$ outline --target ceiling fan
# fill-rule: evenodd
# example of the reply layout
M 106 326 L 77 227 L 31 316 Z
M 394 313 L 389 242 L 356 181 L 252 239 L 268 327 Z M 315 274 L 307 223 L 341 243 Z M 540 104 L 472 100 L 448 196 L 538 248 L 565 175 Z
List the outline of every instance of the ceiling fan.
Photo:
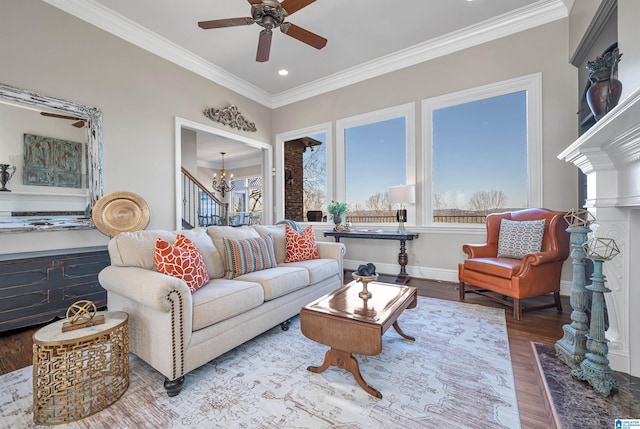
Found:
M 44 116 L 65 119 L 73 120 L 78 121 L 71 124 L 71 125 L 77 128 L 81 128 L 85 126 L 85 120 L 81 118 L 70 116 L 57 114 L 46 112 L 40 112 L 40 114 Z
M 251 5 L 251 17 L 232 18 L 197 22 L 201 29 L 208 29 L 247 25 L 255 23 L 264 28 L 260 33 L 256 58 L 257 62 L 265 62 L 269 60 L 270 49 L 273 29 L 278 28 L 285 34 L 317 49 L 321 49 L 328 43 L 326 39 L 294 24 L 284 21 L 286 17 L 316 1 L 314 0 L 285 0 L 280 3 L 276 0 L 247 0 Z

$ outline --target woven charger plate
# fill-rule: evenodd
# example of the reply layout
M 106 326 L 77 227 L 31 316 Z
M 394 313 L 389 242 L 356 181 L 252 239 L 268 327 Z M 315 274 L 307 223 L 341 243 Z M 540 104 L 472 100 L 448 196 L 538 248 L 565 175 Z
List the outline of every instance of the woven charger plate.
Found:
M 123 191 L 110 193 L 102 197 L 95 205 L 92 210 L 92 219 L 97 229 L 106 235 L 112 237 L 121 232 L 135 231 L 143 229 L 148 225 L 150 218 L 150 214 L 148 206 L 145 200 L 136 194 L 130 192 Z

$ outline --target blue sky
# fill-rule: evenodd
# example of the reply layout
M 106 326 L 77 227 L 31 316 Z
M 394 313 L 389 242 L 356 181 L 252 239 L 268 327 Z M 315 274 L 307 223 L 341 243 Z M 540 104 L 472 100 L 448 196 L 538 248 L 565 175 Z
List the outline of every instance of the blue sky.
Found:
M 436 110 L 433 114 L 433 190 L 435 194 L 457 198 L 462 195 L 468 199 L 474 192 L 494 190 L 502 191 L 506 194 L 508 207 L 521 207 L 526 204 L 527 190 L 527 162 L 526 91 L 514 93 Z
M 469 199 L 475 192 L 495 190 L 504 192 L 507 197 L 507 207 L 524 207 L 527 203 L 527 150 L 526 92 L 522 91 L 440 109 L 433 111 L 433 123 L 432 174 L 433 192 L 449 202 L 448 207 L 466 208 Z M 405 117 L 345 129 L 346 200 L 352 208 L 357 203 L 363 206 L 368 197 L 379 192 L 387 192 L 389 187 L 406 183 Z M 325 143 L 324 133 L 312 137 Z
M 387 192 L 390 186 L 406 184 L 405 117 L 350 128 L 345 130 L 345 165 L 347 165 L 346 178 L 346 201 L 352 205 L 358 203 L 363 205 L 368 197 L 379 192 Z

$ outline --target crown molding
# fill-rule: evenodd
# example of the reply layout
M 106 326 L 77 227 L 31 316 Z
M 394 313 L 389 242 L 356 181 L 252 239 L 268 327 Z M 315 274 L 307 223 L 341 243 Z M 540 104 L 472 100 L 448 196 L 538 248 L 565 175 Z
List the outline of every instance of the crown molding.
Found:
M 362 64 L 277 94 L 270 94 L 211 63 L 105 7 L 93 0 L 42 0 L 47 3 L 76 17 L 197 74 L 225 87 L 269 108 L 277 108 L 429 60 L 567 17 L 569 12 L 562 0 L 543 0 L 483 22 Z
M 308 98 L 414 65 L 464 49 L 494 40 L 563 18 L 568 17 L 568 10 L 561 0 L 543 0 L 483 22 L 413 46 L 386 56 L 376 59 L 281 93 L 274 95 L 272 107 L 277 108 Z

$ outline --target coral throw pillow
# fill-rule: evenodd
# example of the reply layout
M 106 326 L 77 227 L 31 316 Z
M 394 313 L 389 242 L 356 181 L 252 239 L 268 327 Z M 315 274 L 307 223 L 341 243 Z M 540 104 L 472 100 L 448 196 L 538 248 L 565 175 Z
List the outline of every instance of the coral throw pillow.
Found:
M 314 231 L 313 231 L 312 226 L 305 228 L 302 233 L 298 233 L 288 225 L 286 225 L 286 257 L 285 262 L 295 262 L 315 259 L 319 259 L 319 255 L 316 244 Z
M 175 244 L 171 244 L 164 240 L 159 238 L 156 241 L 154 255 L 154 259 L 158 272 L 165 274 L 184 280 L 192 293 L 210 281 L 203 258 L 200 252 L 193 242 L 180 233 L 176 238 Z

